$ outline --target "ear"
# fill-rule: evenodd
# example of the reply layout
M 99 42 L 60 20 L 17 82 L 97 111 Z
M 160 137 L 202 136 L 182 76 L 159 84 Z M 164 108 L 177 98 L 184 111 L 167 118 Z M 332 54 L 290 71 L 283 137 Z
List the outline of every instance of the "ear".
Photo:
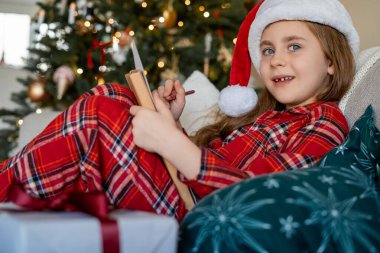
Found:
M 332 63 L 331 60 L 328 60 L 328 64 L 329 64 L 327 69 L 327 73 L 330 75 L 333 75 L 335 72 L 335 67 Z

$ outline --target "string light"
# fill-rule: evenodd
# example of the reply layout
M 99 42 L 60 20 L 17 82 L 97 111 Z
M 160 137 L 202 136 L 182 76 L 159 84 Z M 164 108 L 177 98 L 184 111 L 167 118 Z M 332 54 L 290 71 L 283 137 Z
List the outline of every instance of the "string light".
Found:
M 84 26 L 88 28 L 91 26 L 91 22 L 87 20 L 84 22 Z
M 184 25 L 185 24 L 181 21 L 179 21 L 178 24 L 179 27 L 183 27 Z
M 135 34 L 135 32 L 131 30 L 129 33 L 130 36 L 134 36 Z
M 148 29 L 152 31 L 153 29 L 154 31 L 154 24 L 153 26 L 152 24 L 148 26 Z
M 105 72 L 107 69 L 108 68 L 104 65 L 100 65 L 102 66 L 99 66 L 99 71 L 101 72 Z
M 164 17 L 160 17 L 159 20 L 160 23 L 164 23 L 165 22 L 165 18 Z
M 185 5 L 189 6 L 191 3 L 191 1 L 189 0 L 185 0 Z
M 38 108 L 37 110 L 36 108 L 36 114 L 41 114 L 42 113 L 42 109 Z
M 147 7 L 147 3 L 146 2 L 142 2 L 141 6 L 144 8 L 146 8 Z
M 236 44 L 237 38 L 234 38 L 233 40 L 233 44 Z
M 122 32 L 119 31 L 115 32 L 114 36 L 117 38 L 120 38 L 122 34 L 120 33 Z
M 24 123 L 23 119 L 19 119 L 17 122 L 17 126 L 19 127 Z
M 165 63 L 163 61 L 159 61 L 157 64 L 159 68 L 163 68 L 165 65 Z
M 83 74 L 83 69 L 82 68 L 78 68 L 77 71 L 77 72 L 79 75 Z
M 203 6 L 199 6 L 199 11 L 203 12 L 205 9 L 205 7 Z
M 112 25 L 113 23 L 114 25 L 114 19 L 110 18 L 108 21 L 108 23 Z
M 207 18 L 211 15 L 210 14 L 207 10 L 206 13 L 205 11 L 203 15 L 206 19 Z
M 105 30 L 107 33 L 111 33 L 112 29 L 112 27 L 108 25 L 107 25 L 105 29 Z

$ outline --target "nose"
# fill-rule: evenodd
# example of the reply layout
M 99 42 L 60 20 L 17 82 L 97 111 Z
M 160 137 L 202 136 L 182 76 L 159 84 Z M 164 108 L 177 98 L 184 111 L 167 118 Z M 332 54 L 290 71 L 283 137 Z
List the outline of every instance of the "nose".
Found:
M 286 57 L 283 53 L 276 51 L 272 56 L 270 62 L 273 67 L 278 66 L 285 66 L 286 64 Z

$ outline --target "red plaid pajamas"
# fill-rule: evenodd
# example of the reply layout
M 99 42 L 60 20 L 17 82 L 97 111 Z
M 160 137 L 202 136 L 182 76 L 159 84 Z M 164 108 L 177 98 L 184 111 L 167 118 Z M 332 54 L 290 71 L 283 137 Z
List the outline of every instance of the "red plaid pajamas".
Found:
M 98 86 L 82 96 L 71 106 L 48 125 L 46 129 L 34 139 L 16 155 L 0 164 L 0 201 L 6 200 L 6 195 L 11 183 L 21 183 L 28 194 L 43 198 L 51 198 L 63 192 L 78 190 L 85 191 L 104 191 L 112 205 L 122 208 L 144 210 L 172 216 L 182 219 L 186 212 L 184 205 L 163 165 L 161 158 L 135 146 L 131 132 L 131 118 L 129 114 L 129 107 L 136 102 L 132 93 L 124 86 L 108 84 Z M 287 170 L 303 168 L 312 165 L 329 150 L 342 142 L 349 129 L 345 120 L 335 103 L 316 103 L 311 105 L 281 112 L 270 111 L 259 117 L 254 124 L 235 130 L 224 142 L 216 140 L 212 143 L 211 148 L 202 148 L 201 172 L 194 180 L 187 180 L 180 174 L 180 178 L 186 183 L 202 198 L 214 190 L 256 175 Z
M 346 120 L 336 103 L 324 102 L 317 102 L 312 104 L 282 111 L 268 111 L 262 115 L 252 124 L 236 130 L 229 135 L 224 141 L 216 140 L 211 143 L 211 148 L 202 148 L 201 170 L 195 180 L 186 180 L 182 177 L 185 183 L 192 188 L 198 196 L 202 197 L 217 189 L 225 187 L 248 178 L 264 174 L 299 169 L 312 166 L 324 155 L 334 147 L 342 143 L 349 130 Z

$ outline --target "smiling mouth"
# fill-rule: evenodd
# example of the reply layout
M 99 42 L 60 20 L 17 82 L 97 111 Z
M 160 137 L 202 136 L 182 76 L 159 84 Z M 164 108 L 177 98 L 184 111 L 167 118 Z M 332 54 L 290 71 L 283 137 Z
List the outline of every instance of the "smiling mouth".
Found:
M 286 77 L 276 78 L 272 79 L 272 81 L 274 81 L 276 83 L 282 82 L 289 81 L 294 79 L 294 77 L 290 76 L 284 76 Z

